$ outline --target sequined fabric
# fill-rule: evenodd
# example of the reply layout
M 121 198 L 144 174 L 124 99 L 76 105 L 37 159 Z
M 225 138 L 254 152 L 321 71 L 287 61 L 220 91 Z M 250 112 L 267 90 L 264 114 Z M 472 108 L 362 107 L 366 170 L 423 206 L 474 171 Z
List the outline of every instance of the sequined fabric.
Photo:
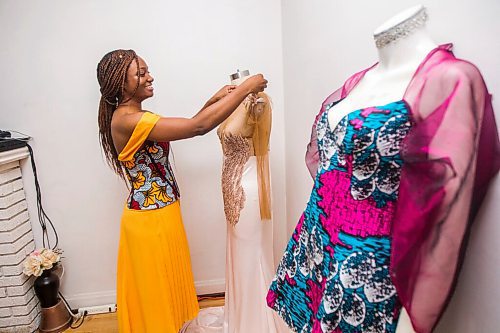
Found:
M 224 204 L 224 209 L 227 222 L 234 226 L 239 220 L 240 213 L 244 206 L 245 200 L 245 194 L 241 184 L 241 180 L 244 167 L 250 156 L 251 146 L 248 139 L 237 135 L 221 137 L 224 154 L 224 158 L 221 181 Z
M 382 48 L 388 45 L 408 36 L 418 29 L 422 27 L 426 21 L 428 17 L 425 7 L 417 12 L 417 13 L 406 20 L 388 30 L 382 32 L 378 34 L 374 35 L 375 43 L 378 48 Z
M 451 51 L 452 44 L 444 44 L 431 51 L 417 69 L 402 98 L 407 104 L 413 123 L 411 129 L 404 139 L 400 153 L 403 161 L 399 185 L 397 204 L 392 223 L 391 260 L 389 270 L 400 300 L 408 313 L 415 331 L 421 333 L 432 332 L 444 311 L 453 292 L 465 248 L 464 237 L 467 233 L 493 178 L 500 168 L 500 143 L 490 95 L 479 70 L 469 62 L 456 58 Z M 329 105 L 347 97 L 368 72 L 374 68 L 376 64 L 351 76 L 344 85 L 327 97 L 314 123 L 306 155 L 306 162 L 311 173 L 315 178 L 321 160 L 317 127 Z M 394 184 L 389 176 L 387 183 L 375 174 L 375 183 L 386 191 Z M 367 169 L 360 173 L 359 193 L 363 195 L 371 192 L 372 185 L 366 187 L 362 175 Z
M 327 333 L 334 332 L 351 333 L 362 332 L 395 333 L 401 305 L 389 273 L 391 246 L 391 227 L 397 200 L 402 161 L 399 153 L 401 144 L 411 127 L 405 102 L 399 101 L 383 106 L 366 108 L 350 113 L 332 130 L 328 121 L 328 112 L 333 104 L 328 105 L 317 125 L 317 137 L 320 157 L 314 187 L 307 206 L 286 249 L 268 293 L 268 304 L 279 313 L 292 330 L 303 333 Z

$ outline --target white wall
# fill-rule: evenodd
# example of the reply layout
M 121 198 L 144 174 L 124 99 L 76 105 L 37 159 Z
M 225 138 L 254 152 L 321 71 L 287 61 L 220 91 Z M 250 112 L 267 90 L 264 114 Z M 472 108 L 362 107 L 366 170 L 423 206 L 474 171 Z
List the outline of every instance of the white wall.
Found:
M 163 115 L 191 116 L 218 87 L 228 82 L 228 75 L 238 68 L 265 73 L 270 82 L 268 92 L 274 99 L 274 119 L 272 139 L 272 168 L 276 247 L 276 260 L 280 257 L 284 244 L 306 203 L 312 184 L 303 161 L 304 152 L 313 119 L 323 99 L 353 73 L 373 63 L 377 57 L 371 34 L 373 29 L 396 13 L 417 3 L 409 0 L 367 1 L 299 0 L 273 1 L 151 1 L 147 2 L 83 0 L 51 2 L 2 0 L 0 4 L 0 74 L 3 79 L 0 89 L 0 128 L 20 130 L 32 135 L 45 207 L 57 226 L 65 253 L 66 273 L 63 290 L 76 307 L 114 302 L 115 266 L 120 214 L 126 193 L 124 186 L 104 164 L 99 149 L 96 117 L 99 94 L 95 74 L 96 65 L 104 53 L 114 48 L 133 48 L 146 59 L 156 79 L 156 96 L 144 106 Z M 183 213 L 192 255 L 194 274 L 200 291 L 220 290 L 224 275 L 225 226 L 219 182 L 221 155 L 215 132 L 206 136 L 174 144 L 178 178 L 183 196 Z M 497 223 L 500 208 L 492 206 L 500 197 L 498 179 L 471 236 L 470 246 L 457 292 L 440 328 L 439 332 L 494 332 L 500 323 L 496 302 L 500 297 L 500 289 L 495 282 L 500 276 L 500 259 L 494 246 L 500 236 L 500 229 Z M 437 42 L 454 42 L 457 56 L 473 61 L 480 68 L 492 93 L 500 95 L 500 46 L 496 35 L 500 27 L 496 17 L 500 10 L 498 0 L 484 0 L 476 4 L 471 0 L 439 0 L 426 3 L 430 14 L 428 27 Z M 34 196 L 28 192 L 33 225 L 36 221 Z M 24 165 L 28 186 L 32 186 L 29 165 Z M 494 103 L 499 116 L 500 105 L 497 98 Z
M 313 120 L 323 100 L 343 83 L 348 76 L 376 62 L 376 50 L 372 37 L 373 30 L 387 19 L 418 2 L 406 0 L 369 1 L 365 0 L 344 1 L 320 0 L 314 1 L 288 0 L 282 2 L 285 99 L 285 124 L 287 180 L 287 211 L 289 232 L 294 227 L 310 193 L 312 182 L 305 166 L 303 158 Z M 476 333 L 499 331 L 500 321 L 497 302 L 500 297 L 500 288 L 497 282 L 500 276 L 500 260 L 496 245 L 500 236 L 499 216 L 500 207 L 493 204 L 500 201 L 500 183 L 497 179 L 480 216 L 473 229 L 467 256 L 456 294 L 437 332 Z M 424 2 L 429 12 L 428 29 L 438 43 L 454 42 L 456 56 L 472 61 L 480 68 L 491 92 L 498 96 L 494 101 L 497 119 L 500 119 L 500 68 L 497 63 L 500 58 L 500 45 L 498 41 L 500 4 L 497 0 L 474 1 L 470 0 L 437 0 Z
M 274 201 L 276 251 L 280 256 L 285 242 L 284 141 L 281 22 L 281 6 L 279 0 L 241 1 L 154 1 L 142 2 L 117 0 L 109 1 L 29 1 L 1 0 L 0 7 L 0 75 L 3 79 L 0 90 L 1 111 L 0 128 L 17 130 L 34 136 L 33 142 L 45 209 L 56 225 L 64 252 L 66 272 L 62 290 L 74 307 L 113 303 L 115 295 L 116 258 L 120 216 L 128 190 L 104 163 L 98 141 L 97 114 L 99 91 L 96 76 L 97 63 L 106 52 L 118 48 L 133 48 L 146 60 L 155 79 L 156 96 L 142 106 L 162 115 L 191 117 L 217 89 L 229 82 L 229 75 L 237 69 L 249 69 L 252 73 L 263 72 L 270 82 L 267 92 L 274 100 L 274 120 L 271 147 L 271 161 Z M 178 179 L 182 194 L 182 209 L 192 257 L 192 264 L 198 291 L 202 293 L 224 291 L 225 239 L 226 230 L 220 185 L 221 151 L 217 137 L 214 131 L 206 136 L 173 144 Z M 24 164 L 32 224 L 37 225 L 31 168 Z M 35 236 L 40 247 L 40 230 L 36 227 Z

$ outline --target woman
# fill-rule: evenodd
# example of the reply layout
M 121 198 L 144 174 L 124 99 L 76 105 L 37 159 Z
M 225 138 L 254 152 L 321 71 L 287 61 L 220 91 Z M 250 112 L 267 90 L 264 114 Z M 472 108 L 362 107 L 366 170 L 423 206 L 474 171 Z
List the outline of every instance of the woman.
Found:
M 131 192 L 122 216 L 118 259 L 117 294 L 119 332 L 178 332 L 184 322 L 196 316 L 199 311 L 190 264 L 189 250 L 180 212 L 179 191 L 171 168 L 168 161 L 169 142 L 205 134 L 225 120 L 249 94 L 263 91 L 268 84 L 262 75 L 255 75 L 239 86 L 225 86 L 209 99 L 202 109 L 193 118 L 162 117 L 142 109 L 141 102 L 153 95 L 153 79 L 144 60 L 131 50 L 115 50 L 105 55 L 96 68 L 101 94 L 98 118 L 101 144 L 108 162 L 117 174 L 131 183 Z

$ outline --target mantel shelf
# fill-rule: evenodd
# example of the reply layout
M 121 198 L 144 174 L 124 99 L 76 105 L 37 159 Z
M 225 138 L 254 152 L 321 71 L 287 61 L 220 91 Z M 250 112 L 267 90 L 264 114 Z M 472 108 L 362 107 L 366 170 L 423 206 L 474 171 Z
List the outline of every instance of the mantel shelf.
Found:
M 24 159 L 28 157 L 29 156 L 29 152 L 27 147 L 21 147 L 23 148 L 19 148 L 2 152 L 0 152 L 0 165 L 6 164 L 12 162 Z

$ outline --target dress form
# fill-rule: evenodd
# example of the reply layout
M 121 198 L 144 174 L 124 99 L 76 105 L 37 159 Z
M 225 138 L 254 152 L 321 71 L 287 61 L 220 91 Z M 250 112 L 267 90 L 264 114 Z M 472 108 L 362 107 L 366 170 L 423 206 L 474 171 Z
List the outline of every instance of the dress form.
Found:
M 385 105 L 365 105 L 342 119 L 333 129 L 328 122 L 331 109 L 350 94 L 366 73 L 377 66 L 357 71 L 325 99 L 314 121 L 306 154 L 306 162 L 314 182 L 309 201 L 289 241 L 268 294 L 268 304 L 296 331 L 311 331 L 336 332 L 394 332 L 401 303 L 409 310 L 416 331 L 429 333 L 433 331 L 450 300 L 463 256 L 464 237 L 486 192 L 484 187 L 477 189 L 478 179 L 484 179 L 482 184 L 488 184 L 500 168 L 500 152 L 500 147 L 489 93 L 477 68 L 469 62 L 455 57 L 450 43 L 433 48 L 424 58 L 411 78 L 403 96 Z M 365 267 L 377 267 L 364 262 L 363 256 L 388 259 L 384 262 L 376 262 L 386 278 L 363 273 Z M 370 292 L 390 291 L 391 282 L 396 289 L 393 299 L 384 299 L 391 304 L 379 303 Z M 370 237 L 386 241 L 386 252 L 369 244 Z M 388 201 L 380 205 L 380 193 L 393 193 L 391 207 Z M 374 303 L 383 304 L 383 310 L 373 315 L 368 313 Z M 359 287 L 361 279 L 376 287 Z M 374 219 L 375 212 L 386 214 L 382 219 Z M 367 223 L 373 226 L 374 233 L 364 227 Z M 384 231 L 379 227 L 381 221 L 388 227 Z M 378 320 L 391 315 L 390 320 Z M 354 263 L 343 264 L 352 258 Z M 391 182 L 391 188 L 383 188 Z M 379 283 L 384 279 L 386 287 Z
M 279 333 L 288 331 L 282 321 L 266 304 L 266 293 L 274 271 L 273 256 L 273 228 L 270 211 L 262 208 L 270 209 L 270 202 L 266 205 L 261 204 L 262 184 L 269 184 L 268 164 L 259 162 L 267 162 L 269 137 L 271 124 L 271 111 L 269 99 L 266 94 L 249 95 L 223 123 L 218 127 L 217 132 L 222 146 L 224 158 L 221 181 L 227 227 L 225 281 L 225 307 L 202 309 L 199 316 L 184 327 L 183 333 L 252 333 L 256 332 Z M 243 70 L 230 75 L 231 84 L 238 85 L 250 77 L 249 71 Z M 264 193 L 270 194 L 270 189 L 266 189 Z
M 373 69 L 369 70 L 347 97 L 334 106 L 328 116 L 331 130 L 335 127 L 342 118 L 351 112 L 369 106 L 380 106 L 403 99 L 405 92 L 412 78 L 418 67 L 425 58 L 437 45 L 427 33 L 425 23 L 427 16 L 426 9 L 421 5 L 417 5 L 399 13 L 385 22 L 374 31 L 374 37 L 378 53 L 379 62 Z M 413 333 L 412 325 L 403 307 L 396 333 Z
M 247 100 L 238 107 L 221 125 L 217 130 L 217 133 L 220 138 L 230 135 L 240 135 L 246 138 L 251 138 L 253 134 L 253 127 L 248 125 L 248 117 L 249 115 L 247 109 L 244 104 L 247 102 L 251 102 L 257 104 L 252 108 L 252 112 L 257 112 L 262 111 L 265 103 L 264 93 L 260 93 L 258 97 L 254 95 L 250 95 Z M 239 85 L 250 77 L 249 70 L 238 71 L 230 76 L 232 86 L 233 85 Z M 251 152 L 252 156 L 253 152 Z
M 231 75 L 230 74 L 231 84 L 234 85 L 238 85 L 245 81 L 249 76 L 250 74 L 248 70 L 242 70 L 244 71 L 237 70 L 237 72 Z
M 437 45 L 430 37 L 427 32 L 425 26 L 427 15 L 425 7 L 419 4 L 400 13 L 388 20 L 375 30 L 374 37 L 377 46 L 379 63 L 369 70 L 347 97 L 331 108 L 328 117 L 332 129 L 344 116 L 353 111 L 370 106 L 380 106 L 403 99 L 406 89 L 419 65 L 425 58 Z
M 252 333 L 257 332 L 278 333 L 287 331 L 283 323 L 266 304 L 266 292 L 274 271 L 273 258 L 273 239 L 270 200 L 270 182 L 268 159 L 269 138 L 271 127 L 271 110 L 269 98 L 266 94 L 260 93 L 248 97 L 218 128 L 217 133 L 221 141 L 224 157 L 222 176 L 222 188 L 227 226 L 226 249 L 226 283 L 223 333 Z M 249 77 L 249 71 L 239 71 L 230 76 L 232 84 L 239 85 Z

